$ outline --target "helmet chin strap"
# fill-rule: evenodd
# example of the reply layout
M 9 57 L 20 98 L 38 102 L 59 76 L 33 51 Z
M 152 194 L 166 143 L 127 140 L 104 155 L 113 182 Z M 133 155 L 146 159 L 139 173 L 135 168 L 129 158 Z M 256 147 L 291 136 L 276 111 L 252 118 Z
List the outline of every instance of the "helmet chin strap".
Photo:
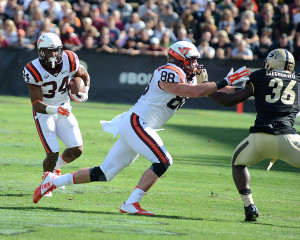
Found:
M 56 57 L 49 57 L 49 61 L 51 62 L 52 66 L 52 68 L 55 68 Z

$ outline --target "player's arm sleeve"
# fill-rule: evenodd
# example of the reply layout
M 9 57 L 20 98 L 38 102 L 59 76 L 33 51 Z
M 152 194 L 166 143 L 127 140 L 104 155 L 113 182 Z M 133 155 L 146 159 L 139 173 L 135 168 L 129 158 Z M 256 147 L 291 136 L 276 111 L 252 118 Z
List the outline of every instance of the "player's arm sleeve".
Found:
M 42 85 L 42 78 L 39 72 L 35 71 L 35 69 L 30 63 L 26 65 L 23 70 L 23 77 L 24 81 L 28 84 L 40 86 Z
M 252 84 L 249 83 L 243 88 L 233 93 L 227 93 L 219 91 L 209 95 L 209 99 L 210 98 L 215 102 L 221 105 L 226 106 L 233 106 L 248 99 L 249 97 L 253 95 L 253 89 Z

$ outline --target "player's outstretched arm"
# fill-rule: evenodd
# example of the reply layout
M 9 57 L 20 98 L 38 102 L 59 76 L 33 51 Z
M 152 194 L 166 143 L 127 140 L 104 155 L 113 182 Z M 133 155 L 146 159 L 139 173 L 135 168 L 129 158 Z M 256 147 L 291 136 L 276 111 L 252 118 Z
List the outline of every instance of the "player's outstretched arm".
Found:
M 253 88 L 251 84 L 247 84 L 245 87 L 235 92 L 231 93 L 224 92 L 220 91 L 214 93 L 208 96 L 210 98 L 215 102 L 221 105 L 226 106 L 233 106 L 248 99 L 249 97 L 253 95 Z
M 79 102 L 84 102 L 88 100 L 88 95 L 90 84 L 90 77 L 86 69 L 81 65 L 80 66 L 78 70 L 74 75 L 76 77 L 81 77 L 85 84 L 85 90 L 84 92 L 80 92 L 77 94 L 81 97 L 80 98 L 75 95 L 76 94 L 71 94 L 71 96 L 75 101 L 81 103 Z

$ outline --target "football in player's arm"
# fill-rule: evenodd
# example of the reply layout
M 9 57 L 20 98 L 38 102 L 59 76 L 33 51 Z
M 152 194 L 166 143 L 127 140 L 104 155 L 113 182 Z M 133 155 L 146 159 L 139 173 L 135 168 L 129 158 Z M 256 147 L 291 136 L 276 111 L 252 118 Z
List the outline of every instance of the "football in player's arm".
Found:
M 199 66 L 197 60 L 200 56 L 195 46 L 191 43 L 184 41 L 180 41 L 172 44 L 168 52 L 168 62 L 155 70 L 151 79 L 144 93 L 133 107 L 128 111 L 116 117 L 111 121 L 102 121 L 102 126 L 104 131 L 112 133 L 116 136 L 120 133 L 120 138 L 117 140 L 100 166 L 82 169 L 74 173 L 67 174 L 59 177 L 49 173 L 34 193 L 33 201 L 36 203 L 41 199 L 45 192 L 67 184 L 74 184 L 87 183 L 97 181 L 111 181 L 123 168 L 130 166 L 140 154 L 151 162 L 151 166 L 143 174 L 136 187 L 128 199 L 121 205 L 120 210 L 123 213 L 129 213 L 147 215 L 155 214 L 141 208 L 139 203 L 141 199 L 145 194 L 162 175 L 166 172 L 168 168 L 173 162 L 172 157 L 165 147 L 163 142 L 157 132 L 176 112 L 184 103 L 190 97 L 200 97 L 209 95 L 229 85 L 233 85 L 240 81 L 245 81 L 250 72 L 244 67 L 234 72 L 231 70 L 223 80 L 216 82 L 206 82 L 206 73 L 201 66 Z
M 63 46 L 59 36 L 53 33 L 44 33 L 39 38 L 37 42 L 37 46 L 39 57 L 28 63 L 24 68 L 23 77 L 29 88 L 29 94 L 31 99 L 33 115 L 39 137 L 46 152 L 46 157 L 43 162 L 43 172 L 53 172 L 59 175 L 61 166 L 71 162 L 80 156 L 83 150 L 83 142 L 77 120 L 71 111 L 70 99 L 68 89 L 68 85 L 72 77 L 77 76 L 82 78 L 86 86 L 84 92 L 74 96 L 78 102 L 85 102 L 88 98 L 88 94 L 90 83 L 90 78 L 87 71 L 79 62 L 77 55 L 71 51 L 63 51 Z M 59 137 L 67 147 L 59 157 L 59 145 L 56 137 Z M 51 191 L 46 194 L 51 197 Z
M 237 146 L 233 154 L 232 161 L 232 172 L 234 181 L 237 188 L 244 203 L 245 221 L 255 221 L 259 214 L 258 210 L 254 203 L 250 187 L 250 174 L 247 167 L 249 165 L 255 164 L 265 159 L 271 159 L 268 169 L 269 170 L 277 159 L 284 161 L 293 166 L 299 168 L 300 166 L 300 150 L 298 146 L 300 145 L 300 137 L 297 133 L 294 127 L 295 117 L 299 111 L 298 100 L 299 75 L 294 72 L 295 61 L 293 55 L 285 49 L 275 49 L 267 55 L 263 68 L 252 73 L 249 80 L 244 88 L 233 93 L 216 92 L 208 96 L 221 105 L 231 106 L 244 101 L 253 95 L 257 114 L 255 124 L 250 129 L 250 135 Z

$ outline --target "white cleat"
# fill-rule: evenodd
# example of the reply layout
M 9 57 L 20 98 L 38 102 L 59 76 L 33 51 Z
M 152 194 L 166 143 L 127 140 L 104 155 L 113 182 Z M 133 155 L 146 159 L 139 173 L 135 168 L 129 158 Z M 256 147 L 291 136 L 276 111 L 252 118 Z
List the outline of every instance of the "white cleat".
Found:
M 137 214 L 142 215 L 155 215 L 154 213 L 146 211 L 147 210 L 142 209 L 139 203 L 140 202 L 136 202 L 131 204 L 126 205 L 125 202 L 121 205 L 120 210 L 120 212 L 123 213 Z
M 53 172 L 56 176 L 61 176 L 61 171 L 59 168 L 58 170 L 54 169 Z M 64 190 L 65 188 L 65 186 L 59 186 L 61 187 L 57 187 L 57 189 Z
M 39 187 L 35 190 L 33 198 L 33 202 L 36 203 L 48 192 L 52 192 L 56 187 L 57 186 L 53 185 L 53 180 L 55 176 L 56 175 L 51 172 L 45 172 L 43 178 L 43 180 Z

